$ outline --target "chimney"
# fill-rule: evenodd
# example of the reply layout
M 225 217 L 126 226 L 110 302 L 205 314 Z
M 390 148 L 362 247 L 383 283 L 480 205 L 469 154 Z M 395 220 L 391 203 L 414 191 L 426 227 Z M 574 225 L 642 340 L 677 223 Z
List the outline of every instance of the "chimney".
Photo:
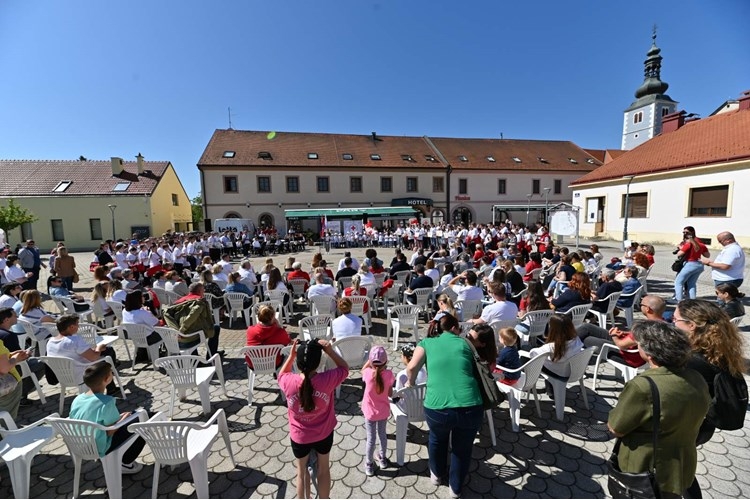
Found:
M 112 175 L 116 176 L 120 175 L 123 171 L 124 170 L 122 158 L 116 157 L 111 157 L 111 159 Z
M 373 142 L 378 141 L 377 134 L 377 133 L 373 131 L 372 133 L 371 131 L 372 137 Z
M 138 175 L 143 175 L 145 171 L 144 166 L 144 158 L 141 154 L 140 151 L 136 157 L 137 163 L 137 167 Z
M 739 99 L 739 109 L 742 110 L 750 110 L 750 90 L 745 90 L 742 94 Z
M 685 116 L 686 112 L 684 110 L 673 113 L 667 115 L 662 118 L 662 129 L 661 134 L 664 134 L 676 131 L 684 125 L 685 121 Z

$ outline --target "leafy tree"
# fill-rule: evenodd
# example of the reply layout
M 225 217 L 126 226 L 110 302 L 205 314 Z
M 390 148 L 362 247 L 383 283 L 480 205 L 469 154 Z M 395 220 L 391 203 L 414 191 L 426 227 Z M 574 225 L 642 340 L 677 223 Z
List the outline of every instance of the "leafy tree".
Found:
M 191 200 L 192 219 L 193 225 L 193 230 L 199 230 L 203 219 L 202 195 L 198 195 Z
M 0 228 L 5 232 L 6 244 L 9 243 L 9 232 L 25 223 L 32 223 L 38 220 L 38 219 L 35 215 L 19 205 L 11 198 L 8 201 L 8 206 L 0 206 Z

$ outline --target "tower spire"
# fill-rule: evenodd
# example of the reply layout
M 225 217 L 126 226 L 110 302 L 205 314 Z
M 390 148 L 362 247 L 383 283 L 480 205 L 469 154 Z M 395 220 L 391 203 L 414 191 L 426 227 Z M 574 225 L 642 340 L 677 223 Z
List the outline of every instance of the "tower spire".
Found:
M 664 94 L 667 90 L 669 86 L 667 83 L 660 80 L 660 73 L 662 57 L 660 55 L 661 50 L 656 46 L 657 27 L 654 23 L 652 33 L 652 45 L 647 53 L 647 57 L 644 63 L 644 83 L 635 91 L 635 97 L 639 99 L 648 95 L 655 95 Z

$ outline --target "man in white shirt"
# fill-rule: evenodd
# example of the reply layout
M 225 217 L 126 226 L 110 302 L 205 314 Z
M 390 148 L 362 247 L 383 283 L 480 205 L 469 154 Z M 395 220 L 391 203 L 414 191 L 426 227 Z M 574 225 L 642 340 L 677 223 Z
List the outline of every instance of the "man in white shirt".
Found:
M 518 308 L 515 303 L 506 300 L 506 291 L 505 286 L 496 282 L 490 282 L 488 285 L 488 292 L 495 302 L 483 308 L 480 318 L 472 319 L 475 324 L 484 323 L 492 324 L 497 321 L 505 321 L 516 320 L 518 313 Z
M 736 241 L 732 233 L 725 231 L 717 235 L 717 241 L 724 247 L 713 262 L 709 258 L 701 257 L 701 261 L 706 265 L 712 268 L 712 278 L 717 286 L 723 283 L 733 284 L 739 288 L 744 280 L 745 256 L 743 249 Z
M 346 258 L 351 258 L 351 268 L 358 272 L 360 264 L 357 259 L 351 256 L 351 252 L 346 251 L 343 258 L 339 261 L 338 267 L 338 271 L 340 271 L 346 267 L 345 262 Z
M 117 267 L 123 268 L 123 269 L 128 267 L 127 260 L 127 246 L 123 243 L 117 243 L 115 247 L 116 251 L 114 255 L 114 259 L 116 263 Z
M 475 272 L 471 270 L 467 270 L 456 276 L 448 283 L 457 295 L 457 300 L 482 300 L 484 296 L 482 289 L 477 286 L 477 276 Z M 461 280 L 464 284 L 458 282 Z
M 239 273 L 240 275 L 240 282 L 244 284 L 252 291 L 254 291 L 257 284 L 257 277 L 255 272 L 250 261 L 248 260 L 243 260 L 240 265 Z
M 331 314 L 335 312 L 336 307 L 337 289 L 332 285 L 325 283 L 326 275 L 323 273 L 317 273 L 314 278 L 315 280 L 315 284 L 309 287 L 307 291 L 307 297 L 310 299 L 315 296 L 328 296 L 333 298 L 331 310 L 329 311 Z

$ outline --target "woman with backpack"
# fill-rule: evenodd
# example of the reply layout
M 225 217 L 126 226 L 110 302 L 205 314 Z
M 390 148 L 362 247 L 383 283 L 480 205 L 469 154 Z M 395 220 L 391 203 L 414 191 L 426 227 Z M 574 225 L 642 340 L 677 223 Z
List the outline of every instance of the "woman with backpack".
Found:
M 700 373 L 707 383 L 712 402 L 709 412 L 701 426 L 696 443 L 698 445 L 708 442 L 713 435 L 716 427 L 729 429 L 738 427 L 729 420 L 737 421 L 741 429 L 748 400 L 734 402 L 717 400 L 716 386 L 717 376 L 724 374 L 723 380 L 731 384 L 735 380 L 739 385 L 739 392 L 744 385 L 744 398 L 748 397 L 743 375 L 744 366 L 743 353 L 743 341 L 737 329 L 730 321 L 726 313 L 713 303 L 702 300 L 688 299 L 679 303 L 673 315 L 674 325 L 687 334 L 692 346 L 692 356 L 687 366 Z M 687 491 L 693 498 L 700 498 L 700 488 L 696 479 Z

